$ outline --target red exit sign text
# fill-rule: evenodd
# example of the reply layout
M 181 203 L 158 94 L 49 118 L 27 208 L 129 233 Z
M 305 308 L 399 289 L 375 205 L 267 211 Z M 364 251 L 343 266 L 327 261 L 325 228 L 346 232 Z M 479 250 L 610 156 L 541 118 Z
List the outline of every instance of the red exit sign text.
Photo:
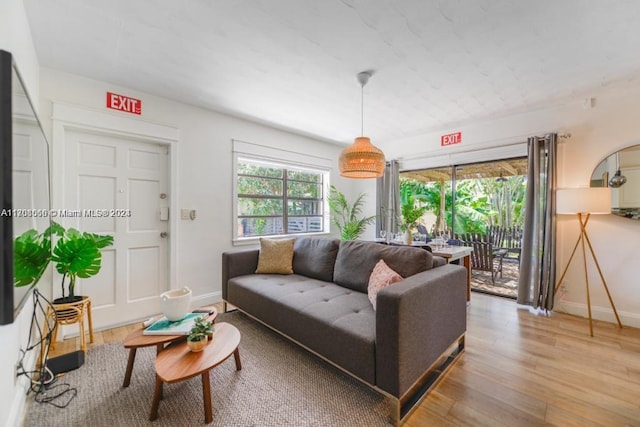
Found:
M 461 132 L 457 132 L 452 134 L 442 135 L 441 138 L 441 146 L 445 146 L 462 143 L 461 142 L 462 140 L 461 136 Z
M 118 94 L 107 92 L 107 108 L 113 109 L 130 113 L 134 114 L 141 115 L 141 108 L 142 104 L 141 100 Z

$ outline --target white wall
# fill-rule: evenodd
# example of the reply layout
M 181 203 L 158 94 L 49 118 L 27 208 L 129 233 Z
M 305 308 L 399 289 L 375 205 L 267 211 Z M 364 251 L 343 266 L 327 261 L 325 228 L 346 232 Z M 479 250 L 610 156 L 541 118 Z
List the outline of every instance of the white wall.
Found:
M 17 383 L 15 377 L 15 366 L 19 358 L 20 347 L 26 347 L 32 310 L 31 301 L 29 300 L 14 323 L 8 325 L 0 326 L 0 342 L 2 346 L 0 353 L 0 426 L 14 426 L 19 425 L 26 396 L 26 388 L 28 384 L 23 376 Z M 0 48 L 12 53 L 32 99 L 37 99 L 39 91 L 39 66 L 22 0 L 2 0 L 0 4 Z
M 31 35 L 31 31 L 22 0 L 2 0 L 0 3 L 0 49 L 8 51 L 12 53 L 15 61 L 18 65 L 21 76 L 27 83 L 27 89 L 32 100 L 37 100 L 39 96 L 39 64 Z
M 51 135 L 52 102 L 66 103 L 121 116 L 136 117 L 126 113 L 105 109 L 106 90 L 131 96 L 142 100 L 142 120 L 172 126 L 179 130 L 177 173 L 177 193 L 169 196 L 178 198 L 178 208 L 197 209 L 198 215 L 194 221 L 178 221 L 176 235 L 172 236 L 177 242 L 176 275 L 178 288 L 187 285 L 194 291 L 194 298 L 204 297 L 208 298 L 197 302 L 202 303 L 220 298 L 221 252 L 233 248 L 231 239 L 233 223 L 232 214 L 232 139 L 240 140 L 332 159 L 333 167 L 330 180 L 348 194 L 354 193 L 358 187 L 354 181 L 340 178 L 337 169 L 337 160 L 341 147 L 203 109 L 194 107 L 119 86 L 89 79 L 54 70 L 43 68 L 41 72 L 41 117 L 46 133 Z M 61 174 L 59 165 L 53 164 L 53 175 Z M 53 141 L 53 152 L 60 150 Z M 54 207 L 61 202 L 54 199 Z
M 388 158 L 401 158 L 401 168 L 412 169 L 447 165 L 451 154 L 497 146 L 493 153 L 498 155 L 512 153 L 522 149 L 511 144 L 526 140 L 526 136 L 539 135 L 552 131 L 571 133 L 572 137 L 559 141 L 558 188 L 588 186 L 592 172 L 603 158 L 623 147 L 640 143 L 640 123 L 637 113 L 640 108 L 640 83 L 636 82 L 606 87 L 592 94 L 596 99 L 594 108 L 585 108 L 583 98 L 575 99 L 560 106 L 440 131 L 392 142 L 381 146 Z M 610 215 L 592 217 L 588 226 L 588 231 L 602 269 L 623 324 L 640 327 L 640 287 L 637 279 L 640 275 L 640 264 L 635 260 L 640 250 L 640 222 Z M 557 296 L 555 309 L 587 317 L 585 285 L 582 259 L 573 260 L 565 281 L 566 293 Z M 578 221 L 572 217 L 558 216 L 558 254 L 557 259 L 558 279 L 566 264 L 579 233 Z M 591 295 L 594 317 L 601 320 L 616 321 L 595 266 L 588 259 Z M 462 144 L 441 148 L 440 135 L 462 130 Z M 476 151 L 467 158 L 471 161 L 481 160 L 482 151 Z

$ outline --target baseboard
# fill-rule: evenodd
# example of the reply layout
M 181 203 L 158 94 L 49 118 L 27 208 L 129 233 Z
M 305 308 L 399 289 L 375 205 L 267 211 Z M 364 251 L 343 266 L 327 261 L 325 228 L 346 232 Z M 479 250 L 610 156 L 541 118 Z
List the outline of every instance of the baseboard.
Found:
M 219 291 L 209 293 L 192 297 L 192 305 L 194 308 L 197 307 L 215 304 L 216 303 L 222 302 L 222 293 L 223 292 Z
M 556 303 L 555 311 L 562 312 L 586 318 L 588 318 L 588 309 L 586 304 L 561 300 Z M 592 318 L 596 320 L 617 324 L 612 307 L 592 306 Z M 640 314 L 617 310 L 618 314 L 623 325 L 638 328 L 640 328 Z
M 192 297 L 191 307 L 195 308 L 210 305 L 217 303 L 222 302 L 222 291 L 218 291 Z M 58 344 L 68 338 L 74 338 L 79 336 L 79 324 L 73 324 L 71 325 L 60 325 L 57 340 Z M 98 328 L 94 327 L 94 333 L 127 325 L 148 320 L 150 316 L 145 316 L 136 319 L 110 323 L 109 325 L 104 325 Z M 88 335 L 88 329 L 84 332 Z M 84 327 L 89 328 L 87 323 Z M 157 315 L 161 313 L 156 313 L 153 315 Z
M 31 385 L 31 381 L 24 375 L 17 377 L 15 388 L 14 386 L 15 391 L 9 415 L 7 419 L 7 426 L 14 426 L 23 425 L 27 409 L 27 393 Z M 25 370 L 30 371 L 35 370 L 36 360 L 36 355 L 37 351 L 32 351 L 27 353 L 27 355 L 23 363 Z

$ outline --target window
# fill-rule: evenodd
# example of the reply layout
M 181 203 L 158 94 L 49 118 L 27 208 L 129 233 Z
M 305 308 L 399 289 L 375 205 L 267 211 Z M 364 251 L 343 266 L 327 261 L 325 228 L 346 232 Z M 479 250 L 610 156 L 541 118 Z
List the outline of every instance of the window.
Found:
M 273 163 L 249 158 L 237 157 L 236 166 L 236 213 L 237 227 L 236 238 L 303 233 L 311 233 L 328 231 L 324 216 L 325 202 L 325 189 L 328 173 L 324 171 Z

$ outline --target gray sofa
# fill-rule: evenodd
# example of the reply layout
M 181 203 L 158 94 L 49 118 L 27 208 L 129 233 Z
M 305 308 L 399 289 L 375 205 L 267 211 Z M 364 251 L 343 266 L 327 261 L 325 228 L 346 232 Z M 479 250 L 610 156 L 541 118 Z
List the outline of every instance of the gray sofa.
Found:
M 430 387 L 446 367 L 463 351 L 466 326 L 466 269 L 460 266 L 444 264 L 443 260 L 420 248 L 389 246 L 370 242 L 301 237 L 295 240 L 292 275 L 255 274 L 259 255 L 259 249 L 248 249 L 225 252 L 222 256 L 222 290 L 224 302 L 232 305 L 394 399 L 397 403 L 396 420 L 401 419 Z M 385 288 L 378 294 L 376 312 L 367 296 L 368 281 L 374 266 L 381 259 L 402 276 L 403 280 Z

